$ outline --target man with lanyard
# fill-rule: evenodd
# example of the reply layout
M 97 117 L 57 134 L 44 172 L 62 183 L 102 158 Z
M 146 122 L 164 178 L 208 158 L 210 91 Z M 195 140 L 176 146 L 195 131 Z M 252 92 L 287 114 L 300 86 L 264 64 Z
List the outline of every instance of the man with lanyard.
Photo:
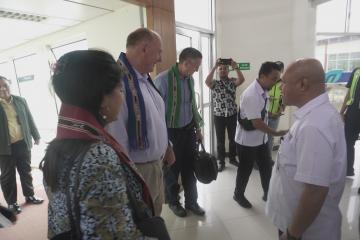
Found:
M 284 111 L 284 107 L 282 103 L 281 84 L 281 79 L 279 79 L 273 87 L 269 90 L 268 95 L 269 93 L 268 119 L 268 126 L 271 128 L 276 130 L 278 128 L 280 117 L 281 116 L 283 111 Z M 273 150 L 273 143 L 274 137 L 271 135 L 268 136 L 269 140 L 268 143 L 269 149 L 271 154 Z M 282 74 L 284 70 L 284 66 L 283 62 L 279 61 L 276 61 L 278 62 L 274 62 L 279 66 L 281 74 Z
M 341 240 L 341 213 L 339 205 L 345 185 L 346 159 L 346 148 L 344 126 L 338 111 L 332 105 L 325 90 L 325 74 L 321 63 L 315 59 L 303 59 L 297 61 L 289 66 L 284 75 L 282 88 L 284 105 L 298 107 L 294 114 L 294 122 L 286 135 L 280 146 L 272 174 L 266 210 L 267 215 L 279 230 L 280 240 Z
M 247 208 L 252 208 L 251 204 L 244 195 L 247 184 L 255 161 L 258 165 L 261 179 L 261 183 L 264 191 L 263 200 L 266 201 L 267 199 L 268 188 L 271 175 L 271 158 L 267 143 L 267 135 L 282 136 L 287 131 L 277 131 L 268 127 L 267 122 L 267 116 L 266 112 L 268 95 L 267 92 L 276 82 L 280 77 L 280 68 L 275 62 L 266 62 L 261 65 L 257 79 L 246 88 L 240 97 L 238 120 L 235 139 L 239 161 L 239 166 L 237 171 L 236 186 L 233 198 L 240 206 Z
M 345 132 L 347 151 L 347 176 L 354 176 L 354 167 L 353 169 L 355 151 L 354 147 L 355 143 L 359 136 L 360 130 L 360 86 L 359 82 L 360 78 L 360 67 L 356 67 L 353 71 L 349 80 L 346 86 L 349 89 L 343 103 L 340 113 L 343 117 L 345 125 Z
M 169 69 L 159 74 L 156 78 L 155 83 L 161 94 L 166 105 L 166 119 L 169 137 L 173 145 L 176 158 L 176 162 L 164 173 L 165 177 L 166 199 L 170 209 L 179 217 L 184 217 L 188 214 L 179 201 L 179 185 L 177 181 L 180 173 L 184 190 L 185 202 L 185 208 L 200 216 L 204 215 L 205 211 L 198 205 L 197 200 L 198 196 L 196 183 L 197 181 L 194 174 L 193 165 L 195 158 L 197 142 L 202 139 L 201 128 L 203 122 L 198 112 L 195 98 L 193 73 L 198 70 L 202 60 L 202 54 L 194 48 L 184 48 L 179 56 L 179 62 L 174 65 Z
M 205 83 L 212 91 L 213 109 L 214 121 L 217 139 L 217 150 L 218 158 L 220 163 L 219 172 L 223 171 L 225 167 L 225 130 L 227 129 L 229 144 L 229 162 L 238 167 L 238 163 L 236 160 L 236 147 L 234 139 L 236 127 L 237 117 L 236 94 L 236 88 L 244 82 L 244 77 L 237 65 L 236 62 L 231 59 L 231 66 L 236 72 L 237 78 L 228 78 L 229 70 L 229 66 L 221 63 L 221 59 L 217 59 L 215 66 L 212 69 L 206 79 Z M 217 68 L 219 72 L 219 80 L 212 79 Z
M 161 61 L 161 37 L 155 32 L 144 28 L 140 28 L 129 34 L 126 45 L 126 53 L 121 53 L 119 57 L 118 62 L 125 73 L 123 77 L 126 100 L 122 106 L 117 120 L 108 126 L 108 130 L 121 145 L 127 150 L 131 160 L 133 161 L 149 188 L 153 201 L 156 216 L 160 216 L 164 199 L 163 172 L 162 170 L 163 164 L 171 164 L 175 161 L 174 154 L 168 140 L 165 118 L 165 106 L 163 101 L 148 73 L 153 71 L 155 64 Z

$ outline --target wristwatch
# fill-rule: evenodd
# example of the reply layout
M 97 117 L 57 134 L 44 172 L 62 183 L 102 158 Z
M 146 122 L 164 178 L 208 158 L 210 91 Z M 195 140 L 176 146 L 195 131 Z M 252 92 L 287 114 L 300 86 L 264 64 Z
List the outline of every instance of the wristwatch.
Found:
M 287 240 L 301 240 L 301 236 L 300 238 L 295 237 L 290 234 L 288 228 L 286 231 L 287 236 Z

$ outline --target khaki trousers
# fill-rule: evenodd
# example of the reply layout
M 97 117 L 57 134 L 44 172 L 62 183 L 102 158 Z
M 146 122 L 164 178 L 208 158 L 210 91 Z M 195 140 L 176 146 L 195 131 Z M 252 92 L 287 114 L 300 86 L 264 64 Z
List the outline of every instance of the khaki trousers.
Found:
M 162 161 L 160 160 L 156 160 L 158 161 L 154 161 L 142 164 L 136 164 L 136 166 L 138 170 L 144 179 L 149 189 L 151 197 L 152 197 L 154 206 L 155 214 L 155 216 L 161 216 L 162 206 L 164 203 L 164 184 L 163 180 Z

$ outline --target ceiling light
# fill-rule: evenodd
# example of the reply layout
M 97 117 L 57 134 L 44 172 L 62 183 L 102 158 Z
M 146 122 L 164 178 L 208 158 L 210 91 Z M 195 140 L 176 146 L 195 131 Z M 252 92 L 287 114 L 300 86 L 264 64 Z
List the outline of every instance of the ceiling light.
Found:
M 9 11 L 4 10 L 0 10 L 0 17 L 5 18 L 20 20 L 36 22 L 40 22 L 46 20 L 47 18 L 48 17 L 41 16 L 39 15 L 22 13 Z

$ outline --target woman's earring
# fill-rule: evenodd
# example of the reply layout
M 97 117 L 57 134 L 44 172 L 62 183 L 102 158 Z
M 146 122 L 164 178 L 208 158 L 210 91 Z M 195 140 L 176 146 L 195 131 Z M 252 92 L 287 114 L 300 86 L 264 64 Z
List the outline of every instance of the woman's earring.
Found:
M 107 119 L 107 116 L 105 115 L 101 115 L 104 121 L 105 120 Z

